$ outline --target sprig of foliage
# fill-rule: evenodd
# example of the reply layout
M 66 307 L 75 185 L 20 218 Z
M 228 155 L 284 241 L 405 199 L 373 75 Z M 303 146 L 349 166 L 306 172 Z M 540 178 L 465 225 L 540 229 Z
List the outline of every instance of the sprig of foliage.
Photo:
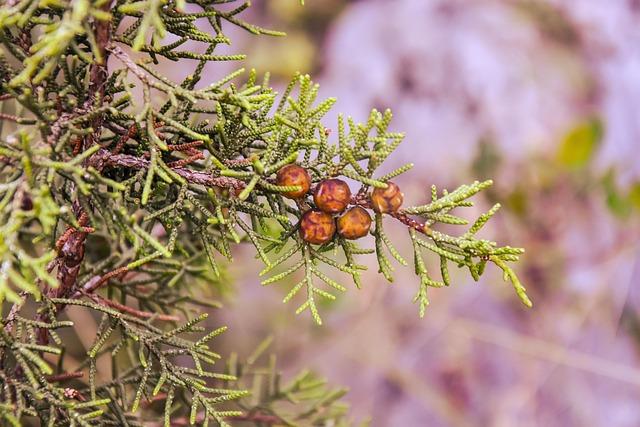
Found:
M 253 353 L 241 362 L 237 354 L 232 353 L 227 362 L 227 374 L 237 377 L 237 382 L 252 393 L 234 402 L 242 411 L 243 415 L 236 418 L 240 421 L 253 421 L 257 423 L 275 424 L 284 426 L 319 425 L 332 425 L 344 427 L 357 425 L 363 427 L 368 426 L 367 422 L 356 424 L 349 418 L 347 403 L 342 400 L 348 390 L 344 388 L 336 388 L 329 385 L 326 380 L 315 373 L 307 370 L 302 370 L 285 382 L 278 369 L 276 355 L 266 353 L 272 341 L 271 336 L 257 346 Z
M 160 314 L 153 314 L 148 320 L 103 305 L 76 299 L 50 298 L 49 304 L 74 305 L 102 314 L 95 341 L 87 353 L 87 358 L 76 372 L 81 373 L 88 366 L 88 384 L 73 389 L 56 387 L 54 370 L 42 356 L 43 353 L 59 356 L 58 366 L 64 365 L 64 344 L 56 330 L 74 326 L 72 322 L 56 321 L 52 323 L 31 320 L 17 316 L 14 320 L 16 333 L 12 336 L 2 331 L 2 347 L 6 350 L 3 373 L 0 377 L 7 401 L 14 402 L 12 412 L 18 420 L 23 414 L 37 417 L 55 426 L 56 420 L 67 419 L 71 424 L 90 425 L 92 420 L 99 418 L 100 425 L 134 425 L 138 422 L 125 414 L 138 412 L 143 398 L 150 400 L 162 393 L 165 398 L 166 425 L 170 425 L 170 416 L 174 413 L 173 400 L 178 398 L 191 404 L 191 412 L 202 408 L 203 414 L 222 425 L 226 424 L 225 418 L 242 414 L 237 411 L 217 410 L 217 404 L 243 396 L 247 391 L 218 388 L 208 385 L 212 380 L 225 381 L 236 380 L 233 376 L 211 372 L 205 364 L 213 364 L 221 357 L 208 348 L 208 342 L 227 328 L 216 329 L 196 340 L 185 339 L 184 334 L 202 331 L 197 325 L 207 318 L 206 313 L 170 329 L 156 327 L 151 323 L 155 320 L 168 320 Z M 96 384 L 96 360 L 101 357 L 111 358 L 113 382 L 100 385 Z M 38 330 L 46 330 L 56 346 L 40 344 Z M 184 364 L 184 356 L 190 357 L 196 369 Z M 15 383 L 13 377 L 23 375 L 27 381 Z M 118 370 L 121 363 L 128 367 L 123 373 Z M 71 375 L 58 375 L 61 380 L 75 377 Z M 56 310 L 50 305 L 49 311 Z
M 452 236 L 432 229 L 433 224 L 439 223 L 455 225 L 467 225 L 467 220 L 449 213 L 453 208 L 473 206 L 469 198 L 492 184 L 491 180 L 461 186 L 451 193 L 446 191 L 439 197 L 435 186 L 432 187 L 432 202 L 426 205 L 407 208 L 404 212 L 421 217 L 425 220 L 424 224 L 417 224 L 409 229 L 414 252 L 415 270 L 420 279 L 420 288 L 414 300 L 419 304 L 420 317 L 424 316 L 426 306 L 430 304 L 427 295 L 427 287 L 441 287 L 450 285 L 448 265 L 452 263 L 459 267 L 467 267 L 474 280 L 478 281 L 488 262 L 493 263 L 503 271 L 505 280 L 511 281 L 518 296 L 526 306 L 531 307 L 532 303 L 526 293 L 525 289 L 507 262 L 518 261 L 520 255 L 525 252 L 522 248 L 500 247 L 494 242 L 475 238 L 475 234 L 481 229 L 500 208 L 499 204 L 494 205 L 490 210 L 480 216 L 462 236 Z M 421 253 L 424 248 L 439 256 L 441 282 L 431 278 L 426 268 Z M 418 236 L 418 232 L 422 232 L 431 241 L 425 241 Z

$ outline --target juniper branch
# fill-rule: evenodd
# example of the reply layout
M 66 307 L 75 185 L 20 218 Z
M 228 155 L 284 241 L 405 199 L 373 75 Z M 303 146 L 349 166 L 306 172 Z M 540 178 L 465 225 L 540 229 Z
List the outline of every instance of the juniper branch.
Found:
M 316 322 L 322 322 L 316 296 L 331 300 L 347 289 L 333 274 L 348 276 L 360 288 L 361 258 L 376 253 L 381 273 L 392 280 L 392 255 L 401 265 L 407 263 L 384 228 L 388 218 L 407 226 L 420 286 L 416 297 L 421 315 L 425 314 L 427 287 L 449 286 L 449 263 L 466 268 L 477 281 L 488 263 L 496 264 L 524 303 L 531 304 L 511 265 L 524 251 L 475 237 L 500 207 L 491 208 L 459 236 L 440 232 L 439 224 L 467 225 L 452 210 L 471 205 L 470 198 L 491 183 L 466 184 L 449 193 L 433 190 L 431 203 L 375 214 L 375 251 L 334 233 L 317 246 L 301 235 L 304 214 L 320 208 L 315 193 L 325 179 L 347 177 L 355 182 L 354 197 L 346 205 L 372 212 L 372 190 L 389 188 L 389 180 L 411 170 L 410 164 L 380 175 L 379 168 L 404 139 L 402 134 L 389 131 L 392 113 L 373 110 L 363 124 L 340 115 L 335 138 L 322 120 L 336 99 L 318 100 L 318 86 L 306 75 L 296 75 L 278 100 L 266 77 L 260 83 L 256 72 L 235 71 L 213 83 L 197 88 L 208 62 L 241 59 L 243 54 L 221 54 L 217 46 L 230 43 L 223 27 L 233 25 L 255 34 L 281 35 L 241 20 L 239 14 L 249 6 L 248 1 L 231 10 L 220 2 L 143 0 L 35 2 L 10 0 L 0 12 L 0 100 L 7 109 L 0 114 L 0 298 L 13 304 L 0 328 L 0 384 L 5 392 L 0 400 L 0 420 L 15 424 L 29 415 L 51 425 L 134 425 L 164 417 L 163 424 L 201 421 L 226 425 L 232 422 L 337 424 L 345 417 L 333 404 L 344 392 L 327 388 L 314 376 L 305 372 L 282 389 L 270 361 L 268 384 L 257 407 L 245 401 L 240 367 L 229 362 L 227 374 L 213 372 L 211 365 L 221 357 L 207 343 L 225 329 L 201 327 L 203 307 L 219 307 L 218 301 L 199 298 L 196 289 L 225 287 L 224 259 L 232 259 L 234 245 L 250 243 L 264 265 L 264 285 L 296 278 L 284 301 L 302 298 L 297 312 L 308 310 Z M 57 319 L 70 305 L 102 317 L 93 345 L 75 373 L 62 370 L 66 346 L 57 330 L 83 327 Z M 292 163 L 308 172 L 310 190 L 294 201 L 288 197 L 301 186 L 279 181 L 278 173 Z M 157 66 L 160 57 L 194 68 L 184 80 L 176 82 L 161 74 Z M 111 380 L 99 383 L 97 358 L 112 358 Z M 305 390 L 316 390 L 323 398 L 283 411 L 283 400 L 306 401 Z M 433 279 L 422 256 L 428 252 L 439 261 L 442 281 Z M 163 410 L 144 404 L 145 398 L 162 401 Z M 198 52 L 185 48 L 195 43 L 204 45 Z M 62 388 L 63 381 L 73 381 L 74 388 Z M 193 367 L 180 364 L 186 358 Z M 332 212 L 327 223 L 337 220 Z

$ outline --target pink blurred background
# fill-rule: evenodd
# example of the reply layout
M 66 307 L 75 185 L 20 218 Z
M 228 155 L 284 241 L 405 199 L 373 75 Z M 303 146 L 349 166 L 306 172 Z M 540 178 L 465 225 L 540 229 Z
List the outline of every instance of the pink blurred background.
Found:
M 321 97 L 337 96 L 339 101 L 326 126 L 334 129 L 337 111 L 364 121 L 371 107 L 394 110 L 394 130 L 406 132 L 406 140 L 387 164 L 388 171 L 411 160 L 417 166 L 399 181 L 410 204 L 426 199 L 431 183 L 450 188 L 475 179 L 493 178 L 497 185 L 478 201 L 479 210 L 499 201 L 505 206 L 483 236 L 528 250 L 517 270 L 534 301 L 534 309 L 526 310 L 494 269 L 475 284 L 466 274 L 454 274 L 452 288 L 430 290 L 431 304 L 422 320 L 411 300 L 418 286 L 409 269 L 397 268 L 397 281 L 390 286 L 370 266 L 361 291 L 352 287 L 337 303 L 324 307 L 325 326 L 319 328 L 306 316 L 295 316 L 294 305 L 281 303 L 287 284 L 262 288 L 257 275 L 260 267 L 247 248 L 229 268 L 238 292 L 218 316 L 231 327 L 225 345 L 248 353 L 269 331 L 275 331 L 275 350 L 286 373 L 304 366 L 320 372 L 334 383 L 348 386 L 354 421 L 370 419 L 373 426 L 640 426 L 640 289 L 640 2 L 636 0 L 553 0 L 414 0 L 374 1 L 308 0 L 303 8 L 294 0 L 255 1 L 249 19 L 289 34 L 286 38 L 261 38 L 235 31 L 233 51 L 244 51 L 251 59 L 245 66 L 272 71 L 274 84 L 281 86 L 297 71 L 308 72 L 321 84 Z M 395 242 L 403 254 L 409 254 L 406 238 L 398 237 Z M 213 66 L 211 75 L 223 73 Z

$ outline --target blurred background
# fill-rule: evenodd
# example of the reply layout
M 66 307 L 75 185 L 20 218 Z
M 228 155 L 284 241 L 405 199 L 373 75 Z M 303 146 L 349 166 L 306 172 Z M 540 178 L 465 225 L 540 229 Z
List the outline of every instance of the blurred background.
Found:
M 236 262 L 228 267 L 235 288 L 214 321 L 230 325 L 224 347 L 248 353 L 271 331 L 275 331 L 274 349 L 286 373 L 306 366 L 349 388 L 354 420 L 371 419 L 374 426 L 640 426 L 640 220 L 640 0 L 475 0 L 307 0 L 305 8 L 293 0 L 254 1 L 247 20 L 289 33 L 285 38 L 256 37 L 239 31 L 232 34 L 233 50 L 249 54 L 247 66 L 272 72 L 272 83 L 281 88 L 296 71 L 309 72 L 321 85 L 321 97 L 338 96 L 337 107 L 325 126 L 334 129 L 337 111 L 363 121 L 372 107 L 394 111 L 394 130 L 406 132 L 406 139 L 386 166 L 388 171 L 411 160 L 417 166 L 399 181 L 408 204 L 425 200 L 432 184 L 449 188 L 478 179 L 493 178 L 497 184 L 489 193 L 476 199 L 481 210 L 501 201 L 503 208 L 483 236 L 528 250 L 517 270 L 535 304 L 532 310 L 525 309 L 494 268 L 475 284 L 466 273 L 453 274 L 454 287 L 430 290 L 431 305 L 421 321 L 411 300 L 418 286 L 409 269 L 398 268 L 396 282 L 391 286 L 371 268 L 360 291 L 352 287 L 338 302 L 324 307 L 324 327 L 316 327 L 308 316 L 294 316 L 294 305 L 281 303 L 288 284 L 260 287 L 258 273 L 260 266 L 249 248 L 237 253 Z M 400 237 L 394 242 L 403 254 L 409 254 L 408 241 Z M 212 77 L 226 70 L 212 68 Z

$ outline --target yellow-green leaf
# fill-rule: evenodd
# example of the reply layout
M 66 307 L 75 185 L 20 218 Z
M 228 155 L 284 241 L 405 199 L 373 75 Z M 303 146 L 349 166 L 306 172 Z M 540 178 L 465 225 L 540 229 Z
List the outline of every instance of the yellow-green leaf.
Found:
M 579 124 L 569 131 L 565 136 L 561 144 L 557 153 L 557 158 L 560 164 L 568 168 L 574 169 L 586 166 L 593 156 L 598 147 L 604 130 L 600 119 L 594 118 Z

